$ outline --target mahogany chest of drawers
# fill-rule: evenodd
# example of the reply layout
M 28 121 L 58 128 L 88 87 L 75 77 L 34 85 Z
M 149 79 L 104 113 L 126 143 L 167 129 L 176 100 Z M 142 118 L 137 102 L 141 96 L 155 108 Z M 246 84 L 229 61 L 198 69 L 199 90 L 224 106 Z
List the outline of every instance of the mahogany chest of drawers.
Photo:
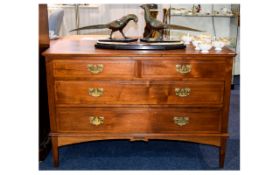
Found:
M 159 139 L 187 141 L 218 146 L 220 151 L 220 167 L 223 167 L 224 162 L 226 142 L 228 135 L 228 119 L 232 66 L 232 60 L 236 53 L 226 48 L 219 52 L 212 50 L 207 54 L 203 54 L 189 46 L 185 49 L 165 51 L 144 51 L 110 50 L 94 49 L 94 41 L 83 40 L 79 37 L 60 39 L 52 43 L 50 49 L 45 52 L 47 73 L 49 103 L 53 157 L 54 165 L 58 167 L 58 147 L 65 145 L 89 141 L 109 139 L 117 139 L 142 140 Z

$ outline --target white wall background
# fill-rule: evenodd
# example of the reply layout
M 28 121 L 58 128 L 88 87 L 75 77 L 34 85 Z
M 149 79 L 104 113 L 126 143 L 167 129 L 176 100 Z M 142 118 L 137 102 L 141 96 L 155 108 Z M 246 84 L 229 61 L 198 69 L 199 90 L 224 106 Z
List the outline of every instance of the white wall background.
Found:
M 107 23 L 119 18 L 125 15 L 132 13 L 137 15 L 139 19 L 138 24 L 131 22 L 128 25 L 124 30 L 128 35 L 141 36 L 143 33 L 145 23 L 143 10 L 139 7 L 140 4 L 100 4 L 95 7 L 80 7 L 80 27 L 89 25 Z M 212 19 L 211 17 L 188 17 L 172 16 L 171 23 L 176 24 L 183 25 L 203 30 L 209 33 L 213 34 Z M 75 21 L 75 7 L 64 7 L 64 20 L 61 32 L 61 35 L 68 35 L 75 34 L 75 32 L 69 33 L 69 30 L 76 28 Z M 228 37 L 230 36 L 230 18 L 217 17 L 213 19 L 216 27 L 216 32 L 217 36 Z M 107 29 L 101 30 L 90 30 L 80 31 L 80 34 L 108 34 L 109 32 Z M 201 6 L 203 12 L 211 12 L 212 8 L 212 5 L 208 4 L 202 4 Z M 171 6 L 175 8 L 184 8 L 191 9 L 193 5 L 176 4 Z M 223 7 L 231 8 L 229 4 L 219 4 L 213 6 L 213 10 L 219 10 Z M 172 31 L 175 37 L 182 34 L 187 33 L 180 31 Z M 170 7 L 169 3 L 164 5 L 159 5 L 159 9 L 162 9 L 164 7 Z M 159 11 L 158 19 L 162 20 L 162 10 Z
M 214 29 L 212 23 L 212 18 L 210 17 L 191 17 L 177 16 L 173 16 L 171 19 L 171 23 L 176 24 L 183 25 L 194 28 L 202 30 L 213 35 L 214 35 Z M 219 37 L 229 37 L 230 35 L 230 18 L 226 17 L 216 17 L 215 16 L 214 21 L 216 32 L 216 36 Z M 219 10 L 224 7 L 229 8 L 230 10 L 230 5 L 220 4 L 216 5 L 206 4 L 201 4 L 202 12 L 207 12 L 211 13 L 213 6 L 213 10 Z M 183 8 L 190 9 L 192 8 L 192 4 L 188 5 L 176 4 L 178 5 L 172 5 L 172 7 L 177 8 Z M 176 38 L 176 36 L 180 37 L 183 34 L 185 34 L 189 31 L 173 31 L 171 32 Z M 198 33 L 193 33 L 196 34 Z
M 80 21 L 79 27 L 97 24 L 104 24 L 120 18 L 128 14 L 134 14 L 138 16 L 138 24 L 136 24 L 132 21 L 125 27 L 124 32 L 127 36 L 142 36 L 143 34 L 145 23 L 144 18 L 144 14 L 143 10 L 139 6 L 142 4 L 99 4 L 92 7 L 79 7 Z M 212 21 L 212 17 L 193 17 L 171 16 L 171 24 L 176 24 L 190 27 L 202 30 L 214 35 L 214 30 Z M 215 28 L 217 37 L 231 37 L 234 44 L 236 33 L 236 27 L 233 23 L 233 19 L 226 17 L 215 17 L 214 20 Z M 76 28 L 75 11 L 74 7 L 68 6 L 70 7 L 63 7 L 64 11 L 64 18 L 60 33 L 61 36 L 77 34 L 76 32 L 68 32 L 71 30 Z M 209 4 L 201 4 L 202 12 L 211 12 L 213 7 L 213 10 L 219 10 L 224 7 L 230 9 L 232 5 L 228 4 L 217 4 L 213 5 Z M 193 4 L 161 4 L 163 5 L 158 5 L 159 9 L 168 8 L 171 6 L 173 8 L 182 8 L 191 9 Z M 111 33 L 109 29 L 99 29 L 97 30 L 86 30 L 80 31 L 80 34 L 100 34 L 102 35 Z M 171 39 L 180 39 L 183 34 L 187 34 L 188 31 L 171 30 Z M 239 56 L 236 57 L 235 62 L 234 74 L 239 74 Z M 159 10 L 158 20 L 162 20 L 162 10 Z M 57 8 L 57 5 L 49 5 L 50 10 Z M 120 32 L 115 32 L 113 36 L 121 36 Z M 190 32 L 190 34 L 198 34 L 200 33 L 194 32 Z
M 105 24 L 128 14 L 136 14 L 139 20 L 137 25 L 132 21 L 125 27 L 124 32 L 127 36 L 142 36 L 145 24 L 143 16 L 143 11 L 140 7 L 139 8 L 140 4 L 125 5 L 113 4 L 98 4 L 96 8 L 84 7 L 79 7 L 80 17 L 80 22 L 79 26 L 81 27 L 89 25 L 100 24 Z M 75 7 L 64 7 L 64 21 L 61 30 L 61 35 L 72 35 L 77 33 L 75 32 L 68 33 L 69 31 L 76 28 L 75 13 Z M 80 31 L 80 34 L 109 34 L 111 30 L 105 29 L 99 29 L 95 30 L 86 30 Z M 121 36 L 120 32 L 115 32 L 113 36 Z

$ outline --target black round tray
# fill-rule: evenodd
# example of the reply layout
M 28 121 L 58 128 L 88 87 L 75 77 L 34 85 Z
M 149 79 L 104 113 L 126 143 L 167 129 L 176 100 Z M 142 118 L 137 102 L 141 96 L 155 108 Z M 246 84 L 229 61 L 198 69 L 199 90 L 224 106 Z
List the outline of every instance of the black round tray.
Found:
M 140 38 L 141 43 L 142 42 L 149 43 L 177 43 L 182 41 L 176 40 L 160 40 L 162 41 L 149 39 L 144 38 Z
M 183 49 L 186 47 L 184 43 L 183 42 L 173 43 L 135 43 L 119 43 L 101 42 L 97 42 L 95 45 L 96 48 L 106 49 L 123 50 L 168 50 L 179 49 Z
M 121 39 L 105 39 L 99 40 L 97 41 L 104 42 L 134 42 L 138 40 L 138 38 L 125 38 Z

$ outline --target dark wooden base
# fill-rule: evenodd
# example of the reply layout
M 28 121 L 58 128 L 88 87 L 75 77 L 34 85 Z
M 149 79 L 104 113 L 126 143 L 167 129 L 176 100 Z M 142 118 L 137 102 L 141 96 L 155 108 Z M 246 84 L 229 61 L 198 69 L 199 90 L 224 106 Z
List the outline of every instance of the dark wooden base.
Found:
M 121 137 L 120 134 L 116 135 L 106 135 L 78 134 L 80 135 L 72 134 L 59 134 L 53 133 L 52 136 L 52 143 L 53 163 L 54 167 L 58 167 L 59 165 L 59 147 L 67 145 L 80 143 L 85 142 L 101 140 L 124 139 L 128 139 L 131 141 L 141 141 L 158 140 L 170 140 L 185 141 L 197 143 L 210 145 L 219 147 L 219 167 L 222 168 L 224 167 L 225 153 L 226 148 L 227 134 L 222 135 L 220 134 L 213 134 L 209 136 L 209 135 L 202 134 L 192 135 L 184 134 L 184 136 L 180 136 L 171 134 L 150 134 L 151 136 L 139 134 L 132 135 L 130 134 L 123 134 Z M 60 135 L 59 137 L 56 135 Z
M 149 38 L 141 38 L 140 40 L 141 42 L 152 43 L 173 43 L 180 42 L 180 40 L 157 40 Z
M 102 49 L 106 49 L 123 50 L 167 50 L 182 49 L 186 48 L 185 44 L 181 42 L 175 43 L 166 44 L 160 43 L 128 43 L 126 44 L 122 43 L 122 44 L 106 42 L 97 42 L 95 45 L 96 48 Z
M 100 42 L 134 42 L 138 40 L 138 38 L 123 38 L 121 39 L 107 39 L 97 40 Z

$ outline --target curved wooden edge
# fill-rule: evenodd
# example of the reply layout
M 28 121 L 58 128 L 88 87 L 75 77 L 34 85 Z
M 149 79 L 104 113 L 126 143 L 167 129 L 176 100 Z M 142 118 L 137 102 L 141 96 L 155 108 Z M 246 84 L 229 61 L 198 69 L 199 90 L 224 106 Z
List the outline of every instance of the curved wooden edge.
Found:
M 67 145 L 93 141 L 104 140 L 122 140 L 139 141 L 160 140 L 168 140 L 181 141 L 185 141 L 203 144 L 211 145 L 220 147 L 221 146 L 221 142 L 222 140 L 227 138 L 229 134 L 180 134 L 182 135 L 174 134 L 163 134 L 165 135 L 157 134 L 127 134 L 119 135 L 121 134 L 116 135 L 102 134 L 94 135 L 96 134 L 87 134 L 79 135 L 63 134 L 59 136 L 56 136 L 60 134 L 52 134 L 52 136 L 57 137 L 58 141 L 58 145 L 59 147 Z

